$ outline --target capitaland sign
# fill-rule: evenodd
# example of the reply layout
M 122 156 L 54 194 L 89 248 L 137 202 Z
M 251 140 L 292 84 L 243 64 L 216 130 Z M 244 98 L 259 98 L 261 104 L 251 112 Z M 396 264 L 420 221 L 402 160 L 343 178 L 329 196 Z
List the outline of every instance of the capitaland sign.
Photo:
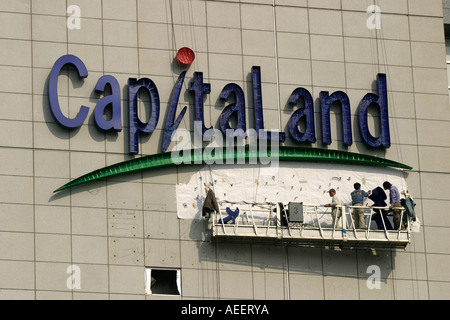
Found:
M 225 103 L 230 102 L 223 110 L 219 119 L 219 129 L 205 127 L 204 117 L 204 97 L 211 92 L 211 85 L 204 82 L 203 73 L 195 72 L 188 89 L 193 98 L 194 110 L 194 148 L 192 148 L 189 130 L 178 129 L 187 110 L 186 106 L 177 113 L 179 98 L 182 91 L 186 75 L 185 71 L 180 74 L 174 86 L 166 117 L 161 153 L 140 157 L 93 171 L 73 180 L 59 188 L 56 192 L 97 180 L 121 174 L 184 164 L 233 164 L 229 160 L 237 160 L 238 164 L 247 163 L 264 165 L 274 161 L 302 161 L 390 167 L 405 169 L 413 169 L 409 166 L 391 160 L 373 156 L 323 148 L 314 148 L 300 145 L 317 142 L 314 115 L 314 101 L 310 92 L 303 87 L 296 88 L 288 98 L 288 103 L 292 108 L 299 106 L 292 114 L 288 122 L 289 134 L 300 146 L 290 148 L 279 143 L 286 141 L 286 133 L 276 131 L 269 131 L 264 128 L 261 68 L 255 65 L 251 70 L 252 88 L 250 95 L 253 103 L 254 128 L 246 128 L 246 99 L 243 89 L 235 83 L 230 83 L 224 86 L 220 94 L 220 100 Z M 129 78 L 128 82 L 129 154 L 139 154 L 139 141 L 141 134 L 150 134 L 155 130 L 160 119 L 161 102 L 157 86 L 150 78 Z M 390 137 L 386 74 L 377 74 L 378 94 L 368 93 L 362 98 L 358 113 L 359 131 L 363 142 L 368 146 L 374 148 L 389 148 L 391 144 Z M 96 104 L 93 115 L 96 126 L 103 131 L 121 132 L 122 128 L 121 88 L 116 78 L 110 75 L 104 75 L 98 79 L 95 90 L 100 95 L 104 95 Z M 86 120 L 90 109 L 82 105 L 74 118 L 65 117 L 61 109 L 58 97 L 58 78 L 63 68 L 69 66 L 74 67 L 81 79 L 88 77 L 88 72 L 82 60 L 73 55 L 65 55 L 58 59 L 51 70 L 48 87 L 49 103 L 53 115 L 58 124 L 68 129 L 79 128 Z M 330 116 L 331 105 L 335 103 L 341 106 L 342 113 L 343 144 L 347 146 L 353 145 L 353 138 L 350 100 L 346 93 L 339 91 L 332 93 L 323 90 L 320 95 L 321 129 L 322 144 L 327 145 L 332 144 Z M 138 113 L 138 99 L 140 90 L 144 90 L 149 94 L 151 109 L 149 120 L 145 122 L 140 119 Z M 369 106 L 377 108 L 379 112 L 379 134 L 376 138 L 369 130 Z M 226 152 L 210 145 L 226 137 Z M 167 152 L 171 142 L 181 140 L 185 144 L 181 147 L 179 142 L 171 152 Z M 236 139 L 241 146 L 229 148 L 230 142 L 234 143 Z M 203 142 L 210 142 L 209 147 L 203 148 Z M 234 127 L 230 125 L 232 119 L 236 119 Z
M 150 134 L 155 130 L 160 119 L 160 98 L 156 84 L 150 78 L 128 78 L 129 153 L 138 154 L 140 134 Z M 390 137 L 386 74 L 377 74 L 378 94 L 369 93 L 364 96 L 359 106 L 359 129 L 362 140 L 367 146 L 375 148 L 389 148 L 391 144 Z M 98 79 L 95 90 L 99 94 L 105 95 L 108 87 L 110 94 L 103 97 L 97 102 L 94 112 L 94 120 L 100 130 L 118 132 L 122 130 L 121 88 L 116 78 L 110 75 L 104 75 Z M 49 104 L 55 120 L 62 126 L 68 129 L 79 128 L 85 122 L 90 108 L 81 105 L 77 117 L 71 118 L 66 117 L 61 110 L 58 98 L 58 76 L 63 68 L 69 65 L 76 69 L 80 78 L 88 78 L 88 72 L 82 60 L 73 55 L 65 55 L 58 59 L 52 68 L 48 84 Z M 298 143 L 316 143 L 316 133 L 314 117 L 314 103 L 312 95 L 307 89 L 299 87 L 294 90 L 288 99 L 289 105 L 293 107 L 303 103 L 304 107 L 297 109 L 291 116 L 288 124 L 290 136 Z M 221 92 L 220 99 L 224 102 L 233 99 L 234 102 L 224 108 L 219 118 L 219 129 L 225 136 L 234 131 L 235 136 L 247 131 L 246 124 L 246 101 L 243 89 L 235 83 L 228 83 Z M 348 95 L 340 90 L 331 94 L 324 90 L 320 94 L 321 128 L 322 144 L 327 145 L 332 144 L 330 117 L 330 106 L 337 101 L 341 105 L 342 112 L 343 144 L 349 146 L 353 144 L 350 101 Z M 251 69 L 253 109 L 254 122 L 258 140 L 276 140 L 281 143 L 287 139 L 284 132 L 274 134 L 265 130 L 263 114 L 263 100 L 261 80 L 261 68 L 256 66 Z M 182 72 L 175 84 L 167 115 L 161 152 L 166 152 L 187 110 L 185 106 L 176 117 L 179 98 L 185 81 L 186 72 Z M 211 137 L 211 128 L 206 128 L 204 118 L 204 97 L 211 92 L 211 85 L 204 82 L 203 72 L 195 72 L 189 88 L 194 100 L 194 121 L 201 124 L 194 129 L 204 137 Z M 138 115 L 138 92 L 145 89 L 150 96 L 151 112 L 148 122 L 143 122 Z M 379 126 L 380 136 L 376 137 L 369 131 L 369 106 L 378 107 L 380 117 Z M 237 119 L 235 127 L 230 128 L 230 120 L 233 116 Z M 305 123 L 304 129 L 300 131 L 299 126 L 301 121 Z M 106 119 L 106 112 L 111 116 Z

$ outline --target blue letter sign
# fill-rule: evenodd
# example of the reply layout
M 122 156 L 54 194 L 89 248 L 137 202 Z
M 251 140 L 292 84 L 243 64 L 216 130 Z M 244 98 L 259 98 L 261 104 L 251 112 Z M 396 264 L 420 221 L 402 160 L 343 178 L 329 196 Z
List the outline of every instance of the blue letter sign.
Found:
M 361 135 L 364 141 L 368 146 L 376 148 L 381 146 L 387 148 L 391 147 L 390 134 L 388 108 L 387 83 L 385 74 L 378 74 L 377 78 L 378 86 L 378 95 L 370 93 L 365 96 L 360 104 L 359 119 L 359 124 Z M 380 114 L 380 127 L 381 135 L 377 138 L 373 137 L 368 128 L 368 109 L 371 104 L 378 106 Z
M 71 129 L 76 128 L 81 126 L 85 120 L 89 112 L 89 108 L 85 106 L 82 106 L 78 114 L 74 119 L 70 119 L 64 116 L 62 112 L 59 104 L 58 95 L 58 77 L 61 70 L 64 66 L 68 65 L 72 65 L 77 71 L 80 78 L 85 78 L 88 76 L 88 72 L 84 64 L 78 57 L 71 55 L 64 55 L 57 60 L 54 65 L 52 69 L 50 74 L 48 90 L 49 98 L 49 102 L 50 108 L 56 121 L 65 127 Z
M 221 93 L 220 99 L 224 101 L 228 100 L 230 95 L 234 94 L 236 102 L 227 106 L 223 111 L 220 117 L 220 128 L 221 132 L 225 135 L 227 134 L 227 130 L 231 129 L 229 122 L 232 114 L 237 113 L 237 124 L 235 130 L 242 129 L 242 132 L 246 132 L 246 125 L 245 104 L 245 100 L 244 93 L 241 87 L 236 84 L 232 83 L 225 86 Z M 234 137 L 234 134 L 230 135 Z
M 253 96 L 253 100 L 255 128 L 259 139 L 263 139 L 272 140 L 272 136 L 270 132 L 265 132 L 264 129 L 263 108 L 262 99 L 261 68 L 257 66 L 252 66 L 252 78 Z M 284 132 L 278 133 L 279 141 L 285 141 L 286 137 Z
M 330 115 L 330 107 L 335 101 L 339 101 L 341 105 L 342 115 L 343 135 L 344 145 L 348 146 L 352 145 L 353 141 L 352 136 L 351 117 L 350 102 L 348 96 L 344 92 L 340 91 L 334 92 L 330 97 L 329 92 L 323 91 L 320 93 L 321 105 L 322 127 L 322 140 L 323 144 L 330 145 L 332 142 L 331 134 Z
M 118 82 L 114 76 L 106 75 L 101 77 L 98 81 L 95 89 L 97 93 L 105 92 L 106 87 L 109 83 L 111 90 L 111 95 L 106 96 L 99 100 L 95 108 L 94 115 L 95 121 L 99 128 L 105 131 L 113 129 L 112 130 L 117 132 L 122 130 L 121 115 L 121 101 L 120 86 Z M 110 120 L 105 120 L 104 116 L 107 105 L 111 105 L 112 116 Z
M 314 106 L 313 99 L 309 91 L 303 88 L 298 88 L 294 90 L 289 99 L 289 104 L 293 106 L 297 105 L 300 101 L 301 97 L 304 101 L 304 108 L 299 109 L 294 112 L 291 117 L 289 121 L 289 130 L 293 139 L 299 142 L 308 142 L 312 143 L 316 142 L 315 128 L 314 119 Z M 298 127 L 300 119 L 306 116 L 306 127 L 305 132 L 301 132 Z
M 187 71 L 183 71 L 180 75 L 175 85 L 170 105 L 169 113 L 167 119 L 165 129 L 162 148 L 162 152 L 166 152 L 171 142 L 172 136 L 177 129 L 187 110 L 186 106 L 184 107 L 179 115 L 175 121 L 175 119 L 178 102 L 181 91 L 185 77 Z
M 194 93 L 195 122 L 201 122 L 201 132 L 197 132 L 203 136 L 207 130 L 212 129 L 212 127 L 207 129 L 204 123 L 204 94 L 208 94 L 211 92 L 211 88 L 210 84 L 203 83 L 203 72 L 195 72 L 193 81 L 190 85 L 190 91 Z
M 152 80 L 145 78 L 138 80 L 134 78 L 130 78 L 128 82 L 129 86 L 129 120 L 130 132 L 129 143 L 130 153 L 135 154 L 139 152 L 139 132 L 152 133 L 155 129 L 159 120 L 160 108 L 160 103 L 159 94 L 156 86 Z M 138 93 L 141 88 L 145 88 L 149 93 L 151 105 L 151 115 L 148 123 L 143 123 L 138 116 Z
M 129 138 L 129 153 L 134 154 L 139 153 L 139 133 L 152 133 L 156 128 L 160 115 L 160 99 L 157 87 L 151 79 L 145 78 L 140 79 L 130 78 L 128 82 Z M 370 147 L 382 147 L 387 148 L 391 147 L 386 73 L 377 75 L 378 94 L 369 93 L 364 96 L 359 107 L 359 129 L 363 142 Z M 95 92 L 105 95 L 97 102 L 93 115 L 96 125 L 100 130 L 117 132 L 122 130 L 121 90 L 118 81 L 113 76 L 104 75 L 97 81 Z M 78 77 L 82 79 L 88 77 L 88 72 L 83 62 L 75 55 L 64 55 L 56 61 L 49 76 L 48 89 L 49 105 L 56 122 L 66 128 L 71 129 L 80 127 L 88 116 L 89 107 L 81 106 L 75 118 L 69 118 L 63 114 L 58 99 L 58 78 L 61 71 L 65 66 L 72 66 L 78 72 Z M 230 101 L 229 105 L 224 108 L 219 119 L 219 129 L 227 138 L 246 135 L 246 104 L 244 90 L 236 83 L 226 84 L 219 95 L 222 102 Z M 299 143 L 316 143 L 314 101 L 310 92 L 304 88 L 296 88 L 287 101 L 292 108 L 304 102 L 304 107 L 299 107 L 290 117 L 288 127 L 292 138 Z M 337 91 L 331 94 L 327 91 L 320 92 L 322 132 L 322 142 L 326 145 L 332 144 L 330 117 L 330 107 L 335 102 L 339 102 L 342 110 L 343 144 L 349 147 L 353 142 L 350 99 L 347 94 L 341 91 Z M 277 137 L 264 129 L 261 69 L 258 65 L 251 68 L 252 92 L 254 115 L 254 125 L 259 142 L 270 140 L 282 142 L 286 140 L 286 132 L 280 132 Z M 201 143 L 214 135 L 214 130 L 205 127 L 204 112 L 204 95 L 211 93 L 211 84 L 204 83 L 203 72 L 195 72 L 189 88 L 194 97 L 194 131 L 202 136 Z M 166 152 L 170 145 L 173 133 L 177 130 L 188 109 L 184 107 L 176 118 L 177 107 L 186 75 L 186 70 L 179 75 L 174 88 L 167 116 L 162 144 L 162 151 Z M 138 93 L 142 88 L 149 93 L 151 110 L 148 122 L 142 122 L 138 115 Z M 368 122 L 368 112 L 370 105 L 378 108 L 380 116 L 380 136 L 374 137 L 370 132 Z M 234 115 L 238 119 L 235 128 L 231 127 L 230 120 Z M 299 124 L 304 121 L 306 127 L 302 130 Z M 107 94 L 109 87 L 112 94 Z

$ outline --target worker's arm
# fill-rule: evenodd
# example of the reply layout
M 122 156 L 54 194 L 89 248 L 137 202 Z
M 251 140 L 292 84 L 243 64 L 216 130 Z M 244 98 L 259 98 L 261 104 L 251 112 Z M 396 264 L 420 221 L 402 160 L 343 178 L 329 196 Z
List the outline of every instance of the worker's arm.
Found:
M 337 205 L 337 203 L 333 201 L 333 202 L 326 205 L 324 206 L 329 207 L 336 207 Z

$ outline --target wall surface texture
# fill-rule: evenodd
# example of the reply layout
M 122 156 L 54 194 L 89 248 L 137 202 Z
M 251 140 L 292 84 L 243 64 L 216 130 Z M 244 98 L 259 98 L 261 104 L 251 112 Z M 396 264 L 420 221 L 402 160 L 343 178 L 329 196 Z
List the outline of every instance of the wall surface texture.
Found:
M 0 299 L 227 299 L 450 299 L 450 216 L 447 212 L 450 202 L 450 117 L 442 0 L 125 0 L 0 0 Z M 320 132 L 320 92 L 342 90 L 350 96 L 354 144 L 347 148 L 343 144 L 340 110 L 333 108 L 331 121 L 333 141 L 329 148 L 378 156 L 408 164 L 414 168 L 406 174 L 409 191 L 414 197 L 421 227 L 405 250 L 338 249 L 246 244 L 210 243 L 205 237 L 205 226 L 202 221 L 177 219 L 176 184 L 187 182 L 202 167 L 176 167 L 121 176 L 53 194 L 54 190 L 71 180 L 91 171 L 132 158 L 160 152 L 166 117 L 173 87 L 181 70 L 174 61 L 177 50 L 186 45 L 196 52 L 196 60 L 187 72 L 178 111 L 185 105 L 189 110 L 179 126 L 192 131 L 194 118 L 193 97 L 188 89 L 195 70 L 203 73 L 205 83 L 211 83 L 211 93 L 205 96 L 205 125 L 218 128 L 218 120 L 226 103 L 220 101 L 219 95 L 225 85 L 232 82 L 242 86 L 246 97 L 247 127 L 254 128 L 251 77 L 251 66 L 261 66 L 265 128 L 286 131 L 288 146 L 300 145 L 290 137 L 287 123 L 294 109 L 287 102 L 294 88 L 303 87 L 310 91 L 315 101 L 317 142 L 310 147 L 323 147 Z M 140 137 L 140 155 L 129 156 L 128 78 L 151 78 L 158 88 L 161 102 L 161 116 L 156 130 L 150 135 Z M 377 73 L 387 73 L 392 147 L 388 149 L 371 149 L 364 144 L 358 130 L 358 105 L 367 92 L 377 93 Z M 81 105 L 89 107 L 89 116 L 80 128 L 69 131 L 56 122 L 49 108 L 48 95 L 49 74 L 56 60 L 66 54 L 77 55 L 85 64 L 90 76 L 81 81 L 73 68 L 63 68 L 58 81 L 59 102 L 65 115 L 75 118 Z M 95 92 L 96 81 L 103 75 L 114 75 L 121 87 L 123 131 L 116 133 L 100 131 L 95 124 L 93 114 L 95 104 L 104 96 Z M 181 269 L 182 297 L 144 295 L 144 267 Z M 367 267 L 378 265 L 381 271 L 381 289 L 369 290 Z M 81 10 L 80 29 L 67 27 L 67 7 L 77 5 Z M 67 269 L 72 265 L 80 267 L 81 289 L 69 289 Z M 368 28 L 368 7 L 374 4 L 380 7 L 381 28 Z M 141 118 L 148 118 L 148 96 L 140 99 Z

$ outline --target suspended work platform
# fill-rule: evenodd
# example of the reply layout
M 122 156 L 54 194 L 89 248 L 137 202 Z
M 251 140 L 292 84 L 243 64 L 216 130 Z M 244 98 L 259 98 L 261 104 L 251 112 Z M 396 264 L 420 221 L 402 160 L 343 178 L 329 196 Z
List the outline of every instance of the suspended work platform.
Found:
M 398 208 L 401 212 L 401 218 L 404 222 L 404 230 L 393 230 L 392 217 L 377 213 L 373 210 L 388 210 L 388 208 L 362 206 L 356 207 L 364 209 L 366 227 L 362 229 L 355 228 L 355 222 L 352 214 L 354 207 L 345 205 L 341 206 L 342 216 L 339 221 L 333 221 L 331 208 L 322 206 L 299 203 L 292 205 L 271 203 L 235 202 L 220 201 L 219 206 L 219 211 L 212 214 L 208 222 L 208 228 L 212 241 L 251 243 L 266 243 L 292 245 L 306 245 L 375 248 L 405 248 L 410 241 L 411 231 L 411 223 L 405 212 L 405 208 Z M 374 218 L 378 219 L 375 224 Z

